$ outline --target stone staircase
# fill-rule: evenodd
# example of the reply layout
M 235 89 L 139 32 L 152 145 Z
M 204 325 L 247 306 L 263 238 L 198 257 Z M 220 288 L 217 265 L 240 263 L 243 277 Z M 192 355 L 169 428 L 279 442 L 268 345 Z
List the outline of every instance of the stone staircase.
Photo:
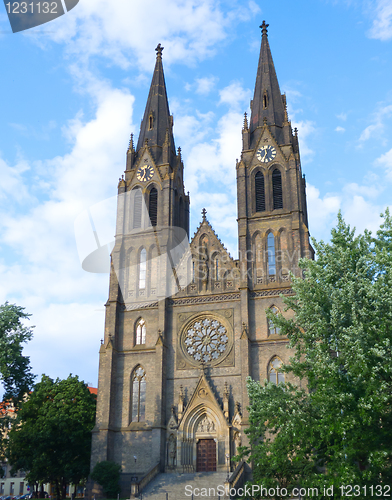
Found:
M 185 473 L 181 474 L 173 473 L 160 473 L 144 488 L 139 496 L 140 499 L 147 500 L 176 500 L 196 500 L 201 499 L 222 500 L 226 497 L 222 494 L 225 481 L 228 473 L 216 472 L 203 473 Z M 202 488 L 206 488 L 206 493 L 201 491 Z M 220 491 L 216 487 L 221 486 Z M 192 492 L 194 493 L 193 499 Z

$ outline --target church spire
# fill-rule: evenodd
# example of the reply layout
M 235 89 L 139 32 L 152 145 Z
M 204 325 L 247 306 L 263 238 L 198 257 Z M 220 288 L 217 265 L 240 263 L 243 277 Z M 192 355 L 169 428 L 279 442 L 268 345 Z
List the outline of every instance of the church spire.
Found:
M 143 119 L 141 125 L 139 137 L 136 151 L 139 151 L 145 144 L 147 138 L 149 148 L 154 151 L 156 161 L 159 162 L 162 154 L 162 147 L 167 144 L 167 140 L 169 140 L 169 149 L 175 154 L 174 140 L 172 130 L 172 117 L 170 114 L 168 102 L 164 75 L 162 61 L 162 55 L 163 47 L 159 43 L 156 49 L 157 54 L 156 63 L 150 89 Z
M 268 126 L 277 127 L 281 128 L 285 121 L 285 109 L 276 74 L 268 39 L 268 25 L 264 20 L 260 27 L 262 31 L 262 39 L 256 81 L 254 96 L 251 107 L 252 108 L 250 124 L 250 133 L 252 134 L 259 127 L 263 127 L 266 118 Z M 278 130 L 274 130 L 276 139 L 280 135 Z

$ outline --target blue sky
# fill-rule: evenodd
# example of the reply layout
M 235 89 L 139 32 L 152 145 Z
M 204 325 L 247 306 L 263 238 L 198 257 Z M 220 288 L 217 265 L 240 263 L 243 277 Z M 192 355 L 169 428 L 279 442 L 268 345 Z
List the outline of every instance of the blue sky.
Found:
M 254 87 L 260 43 L 260 24 L 264 18 L 269 24 L 269 40 L 282 92 L 286 92 L 290 119 L 299 130 L 302 167 L 306 175 L 310 231 L 316 239 L 328 239 L 339 208 L 350 225 L 377 230 L 380 212 L 391 204 L 392 166 L 392 0 L 351 0 L 265 1 L 167 0 L 163 2 L 132 0 L 81 0 L 72 11 L 50 23 L 23 33 L 12 34 L 4 8 L 0 7 L 0 47 L 2 64 L 0 136 L 0 302 L 7 300 L 27 307 L 36 335 L 27 348 L 35 373 L 64 378 L 71 372 L 92 383 L 97 384 L 98 350 L 104 327 L 104 304 L 107 299 L 108 276 L 85 273 L 81 267 L 74 238 L 74 220 L 82 210 L 116 194 L 118 180 L 125 167 L 125 156 L 130 133 L 138 134 L 154 65 L 156 44 L 164 45 L 163 59 L 170 107 L 173 114 L 176 145 L 183 150 L 186 189 L 190 191 L 192 235 L 200 220 L 200 210 L 206 206 L 212 225 L 232 254 L 236 254 L 236 213 L 235 160 L 240 157 L 243 113 L 248 110 Z

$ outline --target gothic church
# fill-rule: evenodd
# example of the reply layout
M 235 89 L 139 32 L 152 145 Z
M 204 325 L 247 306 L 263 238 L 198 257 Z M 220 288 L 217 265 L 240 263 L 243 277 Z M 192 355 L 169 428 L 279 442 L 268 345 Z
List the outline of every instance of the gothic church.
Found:
M 313 258 L 313 250 L 309 242 L 305 181 L 301 168 L 297 129 L 293 131 L 287 114 L 286 97 L 281 94 L 268 40 L 267 25 L 263 21 L 261 47 L 250 119 L 245 115 L 242 133 L 242 149 L 240 160 L 232 163 L 237 175 L 238 227 L 239 259 L 235 260 L 230 256 L 209 222 L 205 210 L 197 230 L 189 244 L 189 216 L 190 198 L 183 187 L 184 168 L 180 147 L 176 150 L 162 64 L 162 47 L 158 44 L 156 63 L 136 149 L 131 137 L 124 175 L 119 183 L 116 243 L 112 253 L 109 297 L 106 306 L 105 337 L 100 349 L 98 400 L 96 426 L 93 432 L 92 464 L 111 459 L 121 465 L 122 492 L 128 496 L 132 482 L 138 482 L 156 466 L 162 472 L 224 471 L 239 445 L 246 443 L 247 405 L 246 377 L 278 383 L 285 378 L 279 366 L 288 359 L 287 341 L 267 319 L 266 310 L 283 311 L 281 295 L 291 294 L 289 272 L 299 276 L 298 258 Z M 176 274 L 172 294 L 159 286 L 173 270 L 173 261 L 157 258 L 167 252 L 167 244 L 156 236 L 175 227 L 184 235 L 191 252 L 186 266 L 189 280 Z

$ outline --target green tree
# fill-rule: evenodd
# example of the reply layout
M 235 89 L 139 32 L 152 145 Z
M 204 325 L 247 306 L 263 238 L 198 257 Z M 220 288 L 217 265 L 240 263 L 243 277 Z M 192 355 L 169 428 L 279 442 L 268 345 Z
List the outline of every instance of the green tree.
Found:
M 32 327 L 27 327 L 22 321 L 29 319 L 30 315 L 24 312 L 24 308 L 16 305 L 7 303 L 0 305 L 0 382 L 4 388 L 3 400 L 16 403 L 22 400 L 25 394 L 29 392 L 34 381 L 34 377 L 31 372 L 29 357 L 22 355 L 23 344 L 32 339 Z
M 24 396 L 29 392 L 33 384 L 35 378 L 31 372 L 30 362 L 29 357 L 23 355 L 23 345 L 32 338 L 32 333 L 33 327 L 28 327 L 24 323 L 29 319 L 30 315 L 24 312 L 24 308 L 16 305 L 7 303 L 0 305 L 0 385 L 3 389 L 2 402 L 0 400 L 0 462 L 4 455 L 4 447 L 6 443 L 6 432 L 9 428 L 11 417 L 6 408 L 12 404 L 15 409 L 17 409 Z M 3 470 L 0 467 L 0 476 Z
M 79 380 L 77 376 L 70 376 L 65 380 L 56 379 L 55 381 L 43 374 L 41 382 L 37 383 L 29 397 L 21 406 L 17 414 L 13 427 L 9 433 L 7 456 L 14 472 L 21 469 L 28 471 L 26 478 L 31 483 L 51 483 L 56 485 L 56 495 L 58 499 L 65 497 L 66 485 L 70 483 L 77 484 L 88 477 L 89 471 L 91 447 L 91 432 L 94 425 L 96 401 L 95 395 L 91 394 L 86 384 Z
M 317 261 L 302 260 L 300 264 L 304 271 L 304 279 L 293 278 L 293 296 L 285 299 L 286 306 L 296 314 L 290 319 L 268 313 L 269 317 L 289 339 L 289 346 L 295 353 L 283 370 L 291 374 L 293 382 L 275 386 L 266 382 L 262 385 L 249 379 L 248 386 L 250 401 L 250 447 L 243 449 L 242 457 L 253 460 L 256 482 L 281 487 L 299 485 L 319 488 L 321 499 L 324 486 L 334 486 L 334 498 L 344 497 L 339 487 L 343 485 L 359 485 L 361 497 L 371 486 L 391 484 L 392 477 L 392 220 L 390 214 L 386 211 L 383 222 L 375 238 L 369 232 L 356 236 L 339 214 L 337 229 L 332 229 L 331 243 L 315 242 Z
M 91 474 L 91 478 L 95 481 L 102 486 L 104 492 L 108 498 L 115 498 L 120 491 L 119 481 L 120 477 L 121 466 L 114 462 L 110 461 L 101 461 L 96 464 Z

